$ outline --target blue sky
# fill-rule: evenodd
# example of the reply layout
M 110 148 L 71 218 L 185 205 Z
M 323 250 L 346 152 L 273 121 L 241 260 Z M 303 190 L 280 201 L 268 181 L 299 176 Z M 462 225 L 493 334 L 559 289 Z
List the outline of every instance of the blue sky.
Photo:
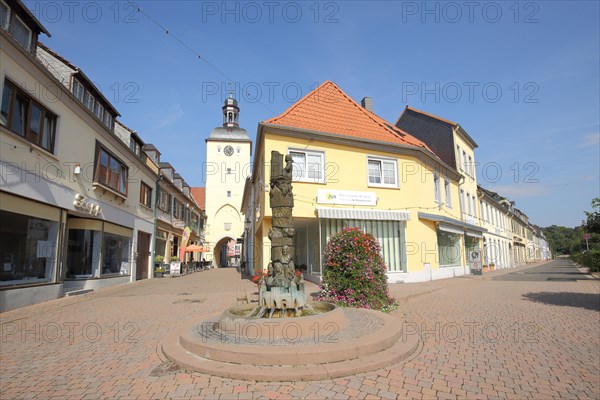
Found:
M 598 1 L 479 2 L 365 1 L 286 2 L 282 1 L 231 2 L 169 1 L 137 1 L 142 13 L 129 1 L 29 1 L 25 2 L 53 36 L 40 38 L 44 43 L 80 67 L 95 82 L 122 115 L 121 120 L 161 151 L 163 161 L 170 161 L 191 186 L 203 186 L 204 140 L 213 128 L 221 124 L 221 105 L 232 81 L 241 107 L 240 123 L 254 139 L 258 122 L 279 114 L 325 79 L 333 81 L 358 102 L 365 95 L 374 99 L 374 112 L 393 123 L 407 104 L 459 123 L 477 143 L 478 182 L 508 197 L 538 225 L 579 225 L 593 198 L 600 196 L 600 10 Z

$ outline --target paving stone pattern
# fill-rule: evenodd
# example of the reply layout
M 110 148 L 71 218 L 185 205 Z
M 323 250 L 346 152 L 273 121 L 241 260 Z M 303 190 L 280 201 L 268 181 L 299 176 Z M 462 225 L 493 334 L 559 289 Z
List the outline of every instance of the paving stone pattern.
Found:
M 155 279 L 101 290 L 91 294 L 58 300 L 0 314 L 0 399 L 289 399 L 296 398 L 319 399 L 454 399 L 458 398 L 489 399 L 555 398 L 600 399 L 600 282 L 595 280 L 552 281 L 494 280 L 494 276 L 521 271 L 535 272 L 538 266 L 491 272 L 483 277 L 467 277 L 417 284 L 390 284 L 392 293 L 400 300 L 401 307 L 392 314 L 403 321 L 403 335 L 421 335 L 422 345 L 415 355 L 401 363 L 373 372 L 333 380 L 272 383 L 232 380 L 186 371 L 166 361 L 157 348 L 159 341 L 168 333 L 179 329 L 195 319 L 202 320 L 233 305 L 256 288 L 250 281 L 241 281 L 234 269 L 210 270 L 178 278 Z M 543 267 L 564 266 L 565 261 L 555 261 Z M 309 285 L 308 292 L 314 292 L 317 287 Z

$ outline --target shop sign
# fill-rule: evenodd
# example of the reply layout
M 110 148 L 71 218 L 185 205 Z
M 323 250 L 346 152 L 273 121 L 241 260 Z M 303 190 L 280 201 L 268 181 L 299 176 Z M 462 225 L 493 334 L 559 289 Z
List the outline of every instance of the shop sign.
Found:
M 319 189 L 317 192 L 317 203 L 322 204 L 356 205 L 373 206 L 377 206 L 377 197 L 375 192 L 365 192 L 349 191 L 337 190 Z
M 97 216 L 101 211 L 100 205 L 92 203 L 86 200 L 85 196 L 81 194 L 76 194 L 73 203 L 74 207 L 87 212 L 92 215 Z

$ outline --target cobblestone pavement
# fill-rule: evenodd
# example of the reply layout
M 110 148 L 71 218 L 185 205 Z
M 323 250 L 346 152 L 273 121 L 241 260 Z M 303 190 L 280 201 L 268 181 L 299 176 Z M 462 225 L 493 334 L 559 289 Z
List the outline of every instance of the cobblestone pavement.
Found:
M 148 399 L 183 398 L 201 399 L 302 398 L 316 399 L 475 398 L 537 398 L 600 398 L 600 282 L 596 280 L 500 280 L 493 277 L 509 273 L 544 273 L 550 268 L 563 268 L 569 261 L 555 261 L 547 265 L 496 271 L 482 277 L 467 277 L 417 284 L 393 284 L 390 289 L 400 300 L 400 308 L 392 314 L 403 321 L 404 335 L 421 335 L 423 346 L 408 360 L 377 371 L 334 380 L 303 382 L 265 383 L 226 379 L 185 371 L 166 361 L 156 350 L 160 339 L 192 320 L 218 312 L 236 303 L 255 288 L 249 281 L 242 281 L 233 269 L 210 270 L 178 278 L 148 280 L 129 285 L 100 290 L 92 294 L 62 299 L 0 314 L 0 398 L 5 399 Z M 309 293 L 317 288 L 311 284 Z

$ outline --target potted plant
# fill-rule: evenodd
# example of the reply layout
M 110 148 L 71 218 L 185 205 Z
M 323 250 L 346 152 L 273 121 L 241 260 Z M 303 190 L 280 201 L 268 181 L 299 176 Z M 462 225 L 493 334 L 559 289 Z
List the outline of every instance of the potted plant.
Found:
M 483 272 L 488 272 L 488 266 L 489 265 L 485 264 L 481 267 L 483 268 Z
M 494 271 L 495 267 L 495 264 L 494 263 L 490 263 L 490 271 Z
M 157 268 L 163 263 L 164 257 L 165 256 L 160 255 L 156 255 L 154 259 L 155 265 L 156 269 Z
M 154 278 L 162 278 L 164 276 L 165 270 L 164 268 L 160 267 L 156 267 L 154 271 Z
M 179 257 L 177 256 L 172 256 L 171 258 L 171 262 L 177 262 L 179 261 Z

